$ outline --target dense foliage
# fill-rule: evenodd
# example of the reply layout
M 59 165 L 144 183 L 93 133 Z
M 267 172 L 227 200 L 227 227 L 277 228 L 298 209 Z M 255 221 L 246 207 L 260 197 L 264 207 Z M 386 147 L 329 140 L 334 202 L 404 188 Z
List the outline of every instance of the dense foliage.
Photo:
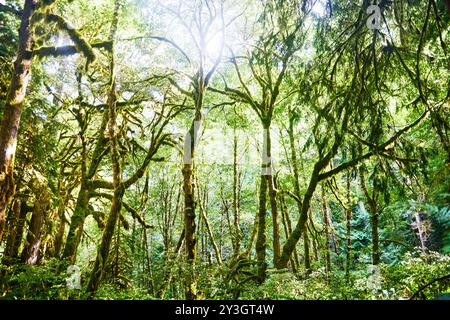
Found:
M 0 298 L 8 299 L 443 299 L 450 293 L 450 19 L 450 2 L 443 0 L 409 1 L 405 0 L 381 1 L 374 8 L 372 1 L 296 0 L 28 0 L 0 2 Z

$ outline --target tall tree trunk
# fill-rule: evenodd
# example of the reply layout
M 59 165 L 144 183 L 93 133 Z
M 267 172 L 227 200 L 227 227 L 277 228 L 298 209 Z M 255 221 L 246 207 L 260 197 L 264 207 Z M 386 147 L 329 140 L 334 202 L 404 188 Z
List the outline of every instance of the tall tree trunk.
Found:
M 14 201 L 8 216 L 8 235 L 5 250 L 3 256 L 2 264 L 7 265 L 11 264 L 14 257 L 13 252 L 14 245 L 17 235 L 17 231 L 21 215 L 21 200 L 17 198 Z
M 329 209 L 327 203 L 326 204 L 325 193 L 323 186 L 322 189 L 322 209 L 323 217 L 324 229 L 325 243 L 325 247 L 326 267 L 327 273 L 331 273 L 331 257 L 330 246 L 329 225 L 329 220 L 328 213 Z
M 24 5 L 19 32 L 19 42 L 16 60 L 14 64 L 14 72 L 13 72 L 8 93 L 6 98 L 4 111 L 0 127 L 0 243 L 2 239 L 6 220 L 6 210 L 15 192 L 15 187 L 13 175 L 15 154 L 17 145 L 17 137 L 21 118 L 23 110 L 23 104 L 30 76 L 32 58 L 33 36 L 30 24 L 31 18 L 35 10 L 38 0 L 26 0 Z
M 189 270 L 187 272 L 187 281 L 185 291 L 185 298 L 188 300 L 195 300 L 197 296 L 196 282 L 193 267 L 194 269 L 195 258 L 197 254 L 197 247 L 195 213 L 195 184 L 193 178 L 193 164 L 196 141 L 200 125 L 201 117 L 201 102 L 197 107 L 196 115 L 188 134 L 186 137 L 185 145 L 184 164 L 182 172 L 183 176 L 184 206 L 184 218 L 185 240 L 185 247 L 188 266 Z
M 271 207 L 272 215 L 272 221 L 273 243 L 273 255 L 274 253 L 273 261 L 274 267 L 277 268 L 281 250 L 280 239 L 280 235 L 278 217 L 278 211 L 276 199 L 276 195 L 277 193 L 274 186 L 273 176 L 268 176 L 269 195 Z
M 282 216 L 282 222 L 284 227 L 285 233 L 285 238 L 287 239 L 292 231 L 291 219 L 290 218 L 285 201 L 284 196 L 284 192 L 279 195 L 280 200 Z M 295 248 L 293 254 L 290 261 L 292 269 L 295 272 L 293 273 L 297 272 L 299 263 L 298 256 L 297 248 Z
M 349 282 L 351 263 L 351 223 L 352 215 L 351 206 L 350 183 L 350 175 L 348 172 L 346 179 L 346 189 L 347 196 L 346 207 L 344 208 L 345 212 L 346 228 L 346 257 L 345 274 L 347 283 Z
M 59 217 L 60 219 L 58 228 L 57 233 L 55 239 L 55 244 L 53 256 L 55 257 L 59 257 L 62 247 L 64 239 L 64 234 L 65 230 L 66 222 L 64 214 L 65 209 L 65 205 L 60 205 L 62 206 L 58 209 L 59 213 Z
M 266 208 L 267 180 L 267 176 L 261 175 L 260 187 L 259 202 L 258 217 L 258 221 L 256 241 L 256 256 L 258 268 L 257 269 L 257 276 L 260 283 L 264 282 L 266 274 L 266 270 L 267 266 L 265 259 L 266 253 L 266 233 L 265 235 L 266 227 Z
M 255 219 L 252 228 L 251 234 L 248 240 L 247 245 L 244 251 L 241 255 L 240 257 L 244 258 L 248 258 L 250 255 L 252 250 L 253 244 L 255 240 L 257 233 L 259 221 L 258 223 L 259 213 L 259 211 L 257 210 L 255 214 Z
M 310 254 L 309 240 L 307 227 L 306 227 L 303 233 L 304 245 L 304 264 L 306 272 L 307 273 L 309 273 L 311 269 Z
M 305 229 L 312 197 L 319 181 L 319 176 L 320 166 L 316 163 L 315 167 L 312 174 L 308 188 L 303 199 L 300 216 L 298 221 L 290 236 L 283 247 L 283 250 L 280 259 L 280 268 L 284 268 L 286 267 L 291 255 L 295 248 L 297 243 Z
M 288 132 L 290 145 L 291 155 L 291 165 L 294 178 L 294 189 L 295 195 L 298 199 L 296 202 L 299 215 L 301 215 L 302 209 L 299 178 L 299 171 L 298 166 L 297 153 L 295 144 L 294 131 L 294 113 L 290 112 Z M 305 228 L 304 233 L 304 265 L 307 272 L 311 269 L 310 260 L 309 246 L 309 242 L 307 232 L 307 228 Z
M 268 157 L 267 134 L 267 129 L 264 125 L 264 134 L 263 141 L 262 158 L 260 182 L 258 216 L 258 226 L 256 240 L 256 246 L 257 274 L 258 280 L 260 283 L 264 282 L 266 275 L 267 264 L 265 259 L 266 255 L 266 232 L 267 194 L 268 186 L 267 171 L 271 170 L 270 163 L 267 163 L 267 159 L 264 157 Z
M 330 150 L 317 161 L 314 165 L 308 185 L 303 199 L 299 217 L 296 225 L 283 247 L 282 254 L 281 253 L 279 268 L 285 268 L 296 245 L 305 229 L 306 223 L 308 220 L 308 213 L 311 205 L 311 201 L 318 184 L 321 180 L 319 176 L 322 170 L 325 169 L 336 154 L 343 138 L 342 134 L 335 134 L 334 142 Z M 341 131 L 342 132 L 347 128 L 349 113 L 343 110 L 344 118 L 342 122 Z
M 87 288 L 87 292 L 96 292 L 99 284 L 103 276 L 104 269 L 106 265 L 115 228 L 119 217 L 122 205 L 122 201 L 125 189 L 121 179 L 121 170 L 118 157 L 117 142 L 117 138 L 115 133 L 116 105 L 116 100 L 115 81 L 113 80 L 108 98 L 108 104 L 110 107 L 110 116 L 109 131 L 111 154 L 111 158 L 113 170 L 113 179 L 114 191 L 110 210 L 107 221 L 104 228 L 100 245 L 98 249 L 97 256 Z
M 16 233 L 15 238 L 13 243 L 12 241 L 11 258 L 15 259 L 19 258 L 19 250 L 22 243 L 23 233 L 24 235 L 24 229 L 28 212 L 32 211 L 33 207 L 29 207 L 26 202 L 26 199 L 24 199 L 21 204 L 19 220 L 18 219 L 18 224 L 16 229 Z
M 241 239 L 242 236 L 239 223 L 239 183 L 238 160 L 238 138 L 236 133 L 236 129 L 234 129 L 234 133 L 233 156 L 233 202 L 234 224 L 234 255 L 235 257 L 239 256 L 240 251 Z
M 426 240 L 426 236 L 423 225 L 423 222 L 420 216 L 420 212 L 417 208 L 414 212 L 414 216 L 415 222 L 414 224 L 418 234 L 421 249 L 424 254 L 427 254 Z M 418 202 L 421 203 L 423 202 L 423 196 L 419 196 Z
M 63 258 L 68 258 L 71 264 L 75 264 L 77 250 L 82 237 L 85 219 L 88 213 L 90 187 L 89 181 L 87 178 L 87 145 L 85 137 L 85 127 L 81 121 L 80 122 L 81 117 L 78 117 L 80 129 L 79 135 L 81 140 L 82 149 L 81 150 L 81 184 L 74 212 L 72 216 L 66 243 L 65 249 L 63 254 Z
M 81 183 L 80 189 L 77 200 L 74 212 L 72 216 L 70 225 L 63 254 L 63 258 L 68 258 L 70 263 L 75 264 L 77 251 L 83 232 L 84 222 L 88 211 L 89 195 L 89 191 L 85 183 Z
M 377 207 L 374 197 L 370 195 L 366 185 L 365 174 L 363 166 L 360 166 L 359 171 L 360 178 L 361 188 L 362 189 L 369 207 L 371 225 L 372 247 L 372 261 L 373 265 L 378 265 L 380 261 L 379 241 L 378 226 L 378 214 Z
M 320 247 L 319 248 L 319 243 L 317 238 L 317 234 L 314 234 L 312 238 L 311 239 L 311 246 L 313 249 L 313 261 L 320 262 L 320 256 L 318 250 Z
M 202 217 L 206 227 L 209 237 L 215 253 L 217 262 L 219 265 L 222 264 L 222 259 L 220 251 L 215 240 L 215 238 L 211 227 L 209 223 L 206 210 L 207 206 L 206 201 L 206 190 L 205 188 L 203 199 L 201 199 L 200 194 L 200 187 L 198 187 L 198 193 L 200 208 L 201 217 Z
M 87 155 L 85 151 L 86 145 L 83 143 L 83 150 L 81 176 L 81 183 L 73 215 L 72 215 L 64 249 L 62 257 L 65 259 L 67 258 L 71 264 L 75 264 L 77 251 L 83 232 L 84 222 L 89 212 L 88 205 L 89 207 L 90 193 L 93 191 L 92 186 L 92 180 L 98 169 L 100 162 L 103 157 L 107 139 L 104 133 L 107 127 L 109 119 L 108 111 L 106 108 L 103 112 L 101 125 L 98 130 L 99 134 L 95 146 L 94 151 L 91 157 L 91 161 L 89 165 L 89 169 L 87 169 Z
M 115 58 L 114 45 L 119 15 L 120 4 L 120 0 L 116 0 L 115 3 L 114 15 L 111 27 L 109 40 L 113 42 L 110 57 L 110 84 L 107 101 L 109 122 L 108 123 L 108 134 L 110 145 L 110 155 L 112 166 L 113 183 L 114 191 L 110 210 L 107 221 L 104 228 L 100 245 L 98 249 L 97 256 L 92 271 L 87 287 L 88 292 L 93 293 L 97 291 L 100 282 L 103 276 L 104 270 L 107 262 L 116 224 L 119 217 L 122 205 L 122 201 L 125 190 L 121 177 L 122 173 L 118 150 L 118 139 L 116 134 L 117 102 L 116 80 L 115 73 Z
M 258 281 L 262 283 L 265 279 L 266 275 L 267 264 L 265 260 L 266 252 L 266 230 L 267 196 L 268 192 L 272 212 L 273 234 L 273 265 L 278 268 L 280 253 L 281 249 L 280 242 L 278 216 L 278 212 L 276 200 L 276 192 L 273 179 L 272 170 L 271 148 L 270 125 L 270 120 L 265 120 L 263 123 L 263 140 L 261 172 L 261 182 L 259 198 L 258 230 L 256 244 L 256 252 L 258 267 Z
M 21 262 L 33 265 L 37 263 L 40 257 L 41 251 L 40 249 L 43 235 L 44 224 L 48 207 L 50 202 L 50 196 L 45 187 L 43 186 L 40 191 L 42 192 L 37 196 L 34 204 L 33 211 L 28 232 L 25 243 L 24 248 L 21 255 Z

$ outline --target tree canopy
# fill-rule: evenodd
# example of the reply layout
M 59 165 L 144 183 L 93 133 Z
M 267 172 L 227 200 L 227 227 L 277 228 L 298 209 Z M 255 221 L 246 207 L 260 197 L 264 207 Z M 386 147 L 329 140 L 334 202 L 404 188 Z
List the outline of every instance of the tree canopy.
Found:
M 0 296 L 7 299 L 434 299 L 450 291 L 450 0 L 407 1 L 263 0 L 12 0 L 0 2 Z

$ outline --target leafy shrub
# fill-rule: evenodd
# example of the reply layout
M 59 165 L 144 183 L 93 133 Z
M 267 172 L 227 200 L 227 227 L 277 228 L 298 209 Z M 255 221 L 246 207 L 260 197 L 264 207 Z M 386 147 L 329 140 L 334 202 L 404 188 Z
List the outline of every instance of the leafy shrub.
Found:
M 55 259 L 51 259 L 44 264 L 31 266 L 33 265 L 20 264 L 10 267 L 3 267 L 2 273 L 5 275 L 3 281 L 3 299 L 16 300 L 20 299 L 22 300 L 31 299 L 36 300 L 73 299 L 79 298 L 80 294 L 79 290 L 68 290 L 66 287 L 66 281 L 67 275 L 64 269 L 61 271 L 59 266 L 60 262 Z
M 441 254 L 436 252 L 423 253 L 420 249 L 412 253 L 406 253 L 403 260 L 398 264 L 386 267 L 383 272 L 386 285 L 391 288 L 394 288 L 399 297 L 404 298 L 409 298 L 419 289 L 437 279 L 450 275 L 450 256 Z M 436 281 L 421 292 L 420 298 L 425 299 L 435 298 L 436 295 L 450 290 L 450 281 Z
M 155 298 L 150 295 L 145 289 L 137 287 L 129 288 L 125 289 L 111 284 L 105 284 L 100 287 L 96 294 L 94 298 L 100 300 L 151 300 Z

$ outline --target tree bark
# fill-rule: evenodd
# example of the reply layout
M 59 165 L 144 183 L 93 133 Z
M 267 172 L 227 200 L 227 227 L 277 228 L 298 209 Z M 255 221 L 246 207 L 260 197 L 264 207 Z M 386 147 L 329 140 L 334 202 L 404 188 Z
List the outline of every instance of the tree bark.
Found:
M 21 262 L 28 264 L 33 265 L 37 263 L 40 257 L 41 252 L 40 250 L 43 234 L 44 224 L 48 207 L 50 202 L 50 196 L 47 191 L 45 186 L 42 186 L 41 191 L 34 204 L 33 211 L 28 232 L 25 243 L 24 248 L 21 254 Z
M 258 223 L 256 239 L 256 247 L 257 271 L 257 276 L 260 283 L 264 282 L 266 274 L 267 265 L 265 260 L 266 252 L 266 233 L 265 235 L 266 227 L 266 208 L 267 180 L 267 176 L 261 174 L 260 187 L 259 201 L 258 218 Z
M 214 251 L 216 255 L 217 262 L 219 265 L 222 264 L 222 259 L 220 251 L 215 240 L 215 238 L 211 227 L 209 223 L 206 210 L 207 206 L 206 201 L 206 195 L 204 195 L 203 200 L 203 206 L 202 204 L 202 200 L 200 196 L 200 188 L 198 188 L 198 193 L 200 208 L 201 217 L 202 217 L 204 222 L 213 247 Z M 205 192 L 206 194 L 206 189 Z
M 88 292 L 93 293 L 97 291 L 100 282 L 103 276 L 104 271 L 108 258 L 115 227 L 121 211 L 123 197 L 125 190 L 121 177 L 122 173 L 118 150 L 118 139 L 116 133 L 117 103 L 117 98 L 115 68 L 114 45 L 118 22 L 120 5 L 120 0 L 116 0 L 115 3 L 114 15 L 110 31 L 110 39 L 113 43 L 110 55 L 110 84 L 107 101 L 108 107 L 108 136 L 110 144 L 110 155 L 112 166 L 113 183 L 114 191 L 110 210 L 107 221 L 104 228 L 100 245 L 98 249 L 97 255 L 89 281 L 87 287 Z
M 19 199 L 14 200 L 14 201 L 8 217 L 8 235 L 5 249 L 3 257 L 2 264 L 7 265 L 11 265 L 12 261 L 15 256 L 13 256 L 14 244 L 18 235 L 17 232 L 19 228 L 20 221 L 22 210 L 21 200 Z M 22 234 L 19 236 L 22 237 Z M 22 224 L 23 226 L 23 221 Z M 22 231 L 23 233 L 23 228 Z
M 305 227 L 305 229 L 303 233 L 304 245 L 304 264 L 306 272 L 307 273 L 309 273 L 311 269 L 310 254 L 309 240 L 307 227 Z
M 88 170 L 86 169 L 87 165 L 87 157 L 84 151 L 83 152 L 82 160 L 81 181 L 80 189 L 78 193 L 76 205 L 71 219 L 68 233 L 63 253 L 63 259 L 69 259 L 71 264 L 75 264 L 77 251 L 83 232 L 85 218 L 86 218 L 89 212 L 88 206 L 89 206 L 90 195 L 93 190 L 92 184 L 92 180 L 96 173 L 104 154 L 105 144 L 107 143 L 107 139 L 104 134 L 108 123 L 108 110 L 103 111 L 102 121 L 99 130 L 99 136 L 97 139 L 93 154 L 92 155 Z
M 189 132 L 190 137 L 187 137 L 185 142 L 185 161 L 188 156 L 188 161 L 184 163 L 182 172 L 183 176 L 184 206 L 184 218 L 185 240 L 185 247 L 188 266 L 187 279 L 185 294 L 186 300 L 195 300 L 197 295 L 196 292 L 196 287 L 193 270 L 195 258 L 197 254 L 196 224 L 195 219 L 196 218 L 195 211 L 195 199 L 194 195 L 195 185 L 193 179 L 193 171 L 194 147 L 197 136 L 197 126 L 195 121 L 201 121 L 201 113 L 199 109 Z M 186 147 L 191 150 L 186 151 Z M 189 156 L 186 152 L 190 153 Z
M 293 251 L 305 228 L 311 203 L 312 198 L 317 186 L 321 179 L 319 175 L 322 170 L 330 163 L 331 159 L 335 156 L 342 141 L 342 136 L 336 133 L 334 143 L 328 153 L 315 163 L 310 179 L 309 183 L 302 202 L 301 212 L 297 224 L 283 247 L 282 253 L 280 259 L 279 268 L 286 268 L 288 262 Z M 342 130 L 346 127 L 348 119 L 348 114 L 344 112 L 344 118 L 342 126 Z
M 328 213 L 329 209 L 325 199 L 325 192 L 323 186 L 322 189 L 322 207 L 323 219 L 324 227 L 325 243 L 325 247 L 326 267 L 327 273 L 331 273 L 331 259 L 329 231 L 329 220 Z
M 288 239 L 292 230 L 291 220 L 288 212 L 284 197 L 284 193 L 279 194 L 280 200 L 282 217 L 282 221 L 284 228 L 285 234 L 285 238 Z M 295 248 L 293 254 L 293 255 L 290 260 L 291 266 L 294 273 L 297 272 L 298 267 L 299 263 L 298 257 L 297 248 Z
M 70 263 L 74 264 L 76 261 L 77 250 L 83 233 L 84 222 L 88 211 L 89 195 L 89 190 L 86 185 L 82 182 L 78 196 L 77 201 L 74 212 L 72 216 L 64 250 L 63 254 L 63 258 L 68 258 Z
M 261 182 L 259 198 L 258 230 L 256 244 L 256 252 L 258 267 L 258 280 L 261 284 L 265 280 L 266 274 L 267 264 L 265 260 L 266 252 L 266 229 L 267 197 L 267 193 L 269 196 L 272 216 L 273 248 L 273 263 L 276 268 L 279 268 L 280 252 L 281 250 L 280 241 L 277 204 L 276 199 L 276 192 L 273 179 L 272 170 L 271 147 L 270 120 L 262 120 L 264 134 L 263 141 L 261 172 Z
M 347 185 L 346 186 L 347 197 L 346 206 L 344 209 L 345 210 L 346 230 L 346 258 L 345 273 L 347 284 L 349 281 L 351 265 L 351 225 L 352 213 L 351 209 L 350 186 L 350 174 L 347 174 L 346 181 Z
M 256 211 L 255 216 L 255 220 L 253 225 L 252 228 L 251 234 L 248 240 L 247 245 L 244 251 L 241 255 L 240 257 L 244 258 L 248 258 L 250 255 L 252 250 L 253 244 L 255 240 L 257 234 L 258 224 L 259 211 Z
M 8 94 L 6 99 L 3 117 L 0 126 L 0 242 L 1 242 L 5 225 L 5 218 L 6 210 L 15 192 L 15 185 L 13 176 L 14 164 L 19 126 L 23 110 L 23 105 L 30 76 L 32 58 L 33 36 L 31 26 L 31 18 L 35 10 L 38 0 L 26 0 L 24 5 L 19 32 L 19 42 L 16 60 L 14 64 L 14 70 L 11 80 Z
M 233 156 L 233 202 L 234 224 L 234 253 L 235 257 L 239 256 L 240 250 L 241 241 L 242 233 L 240 229 L 239 218 L 239 183 L 238 160 L 238 156 L 237 152 L 238 148 L 238 138 L 236 133 L 236 129 L 234 129 L 234 133 Z
M 362 189 L 369 207 L 371 225 L 372 247 L 372 261 L 373 265 L 378 265 L 380 261 L 379 241 L 378 226 L 378 216 L 377 205 L 374 198 L 369 193 L 366 184 L 364 168 L 360 165 L 359 172 L 360 177 L 361 189 Z
M 273 244 L 273 263 L 275 268 L 278 268 L 278 264 L 281 250 L 280 241 L 280 236 L 278 216 L 278 211 L 276 199 L 276 191 L 274 185 L 273 176 L 268 176 L 269 195 L 271 207 L 272 215 L 272 222 Z
M 299 171 L 298 166 L 297 153 L 295 144 L 294 131 L 294 113 L 290 112 L 288 132 L 290 144 L 291 156 L 291 162 L 292 170 L 294 178 L 294 191 L 297 198 L 301 200 L 299 177 Z M 310 261 L 309 242 L 306 228 L 305 227 L 304 236 L 304 265 L 307 272 L 311 269 Z M 297 204 L 298 214 L 301 215 L 302 209 L 302 205 L 301 201 L 296 201 Z

